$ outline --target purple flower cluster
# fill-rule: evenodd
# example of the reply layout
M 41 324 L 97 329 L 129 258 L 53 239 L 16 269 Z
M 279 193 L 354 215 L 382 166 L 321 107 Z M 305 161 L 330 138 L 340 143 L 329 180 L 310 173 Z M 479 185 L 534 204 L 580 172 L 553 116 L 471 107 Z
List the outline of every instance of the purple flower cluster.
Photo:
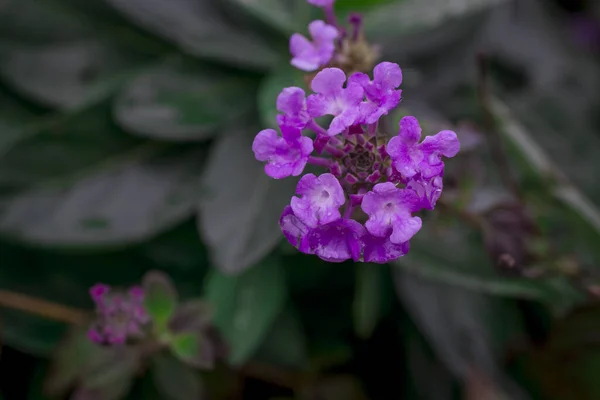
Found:
M 88 337 L 94 342 L 101 344 L 120 344 L 125 343 L 127 339 L 143 337 L 143 327 L 150 322 L 150 318 L 145 309 L 144 304 L 144 296 L 143 289 L 138 286 L 131 287 L 127 292 L 120 292 L 112 291 L 109 286 L 102 284 L 96 284 L 90 290 L 90 294 L 96 306 L 96 311 L 97 317 L 92 326 L 88 332 Z
M 265 162 L 265 174 L 276 179 L 301 175 L 307 163 L 329 170 L 319 176 L 309 173 L 301 177 L 289 206 L 284 209 L 279 222 L 282 232 L 289 242 L 305 254 L 313 254 L 331 263 L 348 260 L 383 263 L 399 258 L 408 252 L 410 239 L 421 229 L 422 221 L 415 213 L 425 209 L 433 209 L 442 192 L 444 168 L 442 157 L 454 157 L 461 147 L 454 131 L 446 130 L 421 140 L 421 128 L 416 118 L 407 115 L 400 121 L 398 134 L 388 141 L 378 131 L 379 121 L 400 103 L 401 95 L 402 71 L 396 63 L 382 62 L 373 68 L 373 78 L 361 71 L 347 75 L 341 68 L 322 68 L 313 78 L 311 84 L 312 93 L 308 95 L 299 87 L 284 88 L 277 98 L 278 122 L 281 137 L 274 129 L 260 131 L 252 144 L 256 159 Z M 309 28 L 314 40 L 312 44 L 303 38 L 292 37 L 292 64 L 306 71 L 313 71 L 327 64 L 331 55 L 335 27 L 315 20 Z M 308 0 L 313 4 L 323 7 L 327 13 L 333 11 L 333 1 Z M 315 119 L 326 116 L 333 117 L 327 126 L 320 125 Z M 314 132 L 314 140 L 302 133 Z

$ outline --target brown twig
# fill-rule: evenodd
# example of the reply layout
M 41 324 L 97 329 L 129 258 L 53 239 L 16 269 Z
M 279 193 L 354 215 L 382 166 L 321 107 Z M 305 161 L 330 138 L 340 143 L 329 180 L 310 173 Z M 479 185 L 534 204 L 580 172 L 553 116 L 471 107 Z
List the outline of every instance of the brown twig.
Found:
M 74 325 L 82 325 L 89 321 L 91 316 L 88 312 L 59 304 L 42 299 L 26 295 L 5 290 L 0 290 L 0 307 L 10 308 L 38 315 L 45 318 L 62 322 Z
M 482 108 L 484 121 L 483 122 L 484 130 L 487 135 L 492 160 L 497 166 L 503 185 L 518 199 L 522 199 L 518 185 L 514 178 L 510 167 L 510 163 L 505 151 L 503 142 L 499 134 L 496 129 L 495 119 L 493 111 L 489 89 L 489 79 L 488 74 L 489 68 L 487 55 L 483 53 L 478 53 L 477 58 L 477 66 L 478 74 L 477 89 L 479 102 Z

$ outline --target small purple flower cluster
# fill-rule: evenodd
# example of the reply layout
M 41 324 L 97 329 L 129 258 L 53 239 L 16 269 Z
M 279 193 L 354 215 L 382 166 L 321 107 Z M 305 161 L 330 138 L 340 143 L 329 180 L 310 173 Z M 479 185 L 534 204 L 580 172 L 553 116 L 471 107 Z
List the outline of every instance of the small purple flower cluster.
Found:
M 143 327 L 150 322 L 150 318 L 145 309 L 144 304 L 144 293 L 142 288 L 138 286 L 131 287 L 127 292 L 120 292 L 112 291 L 109 286 L 102 284 L 96 284 L 90 290 L 90 294 L 96 306 L 96 311 L 97 317 L 92 326 L 88 332 L 88 337 L 94 342 L 101 344 L 122 344 L 131 338 L 141 338 L 144 334 Z
M 354 72 L 348 76 L 341 68 L 327 67 L 336 50 L 335 41 L 341 28 L 316 20 L 309 25 L 313 43 L 298 34 L 291 37 L 292 65 L 305 71 L 313 71 L 322 68 L 312 79 L 311 88 L 314 93 L 308 95 L 299 87 L 284 88 L 277 98 L 278 122 L 281 135 L 271 128 L 258 132 L 252 147 L 257 160 L 265 162 L 265 174 L 276 179 L 301 175 L 307 163 L 330 170 L 318 176 L 311 173 L 301 176 L 296 189 L 297 197 L 293 197 L 280 218 L 280 227 L 287 240 L 303 253 L 316 255 L 329 263 L 348 260 L 383 263 L 399 258 L 408 252 L 410 239 L 421 229 L 422 220 L 413 214 L 423 209 L 433 209 L 442 192 L 444 167 L 442 156 L 453 157 L 459 152 L 460 144 L 456 134 L 448 129 L 421 141 L 421 128 L 416 118 L 407 115 L 400 121 L 398 135 L 387 141 L 378 132 L 379 121 L 400 103 L 402 74 L 398 64 L 383 62 L 374 67 L 372 80 L 366 73 Z M 324 8 L 329 22 L 333 21 L 333 0 L 307 0 L 311 3 Z M 314 118 L 333 116 L 327 128 L 320 125 Z M 306 129 L 316 135 L 314 140 L 303 134 Z

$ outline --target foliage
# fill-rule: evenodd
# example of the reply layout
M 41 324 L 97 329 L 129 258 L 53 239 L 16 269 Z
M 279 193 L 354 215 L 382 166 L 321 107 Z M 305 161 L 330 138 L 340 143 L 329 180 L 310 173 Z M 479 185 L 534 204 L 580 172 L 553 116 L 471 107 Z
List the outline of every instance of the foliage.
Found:
M 295 181 L 271 182 L 251 153 L 252 138 L 261 129 L 274 126 L 276 96 L 283 86 L 305 86 L 304 77 L 289 65 L 288 36 L 321 15 L 303 0 L 86 0 L 42 0 L 27 2 L 8 0 L 0 2 L 0 295 L 2 344 L 38 358 L 32 389 L 19 387 L 19 398 L 70 398 L 79 400 L 240 398 L 244 385 L 249 395 L 303 400 L 388 398 L 380 393 L 393 392 L 395 397 L 438 399 L 525 398 L 596 399 L 600 388 L 593 378 L 600 359 L 596 346 L 598 307 L 588 301 L 599 296 L 600 187 L 597 180 L 598 122 L 590 117 L 598 103 L 598 62 L 555 33 L 556 11 L 540 0 L 519 1 L 517 23 L 508 0 L 468 0 L 460 10 L 441 0 L 337 0 L 341 15 L 361 10 L 369 42 L 380 44 L 384 59 L 399 63 L 404 70 L 403 90 L 413 97 L 386 124 L 392 134 L 402 113 L 419 116 L 430 133 L 438 126 L 455 127 L 464 148 L 448 166 L 442 203 L 413 242 L 410 254 L 389 265 L 331 264 L 297 253 L 283 239 L 277 221 L 293 192 Z M 153 330 L 147 341 L 119 347 L 96 346 L 84 336 L 93 311 L 87 290 L 99 281 L 118 288 L 142 284 Z M 485 49 L 491 84 L 483 98 L 475 93 L 486 82 L 476 79 L 476 50 Z M 516 194 L 496 161 L 498 143 L 504 148 Z M 270 384 L 268 396 L 253 388 L 257 381 Z

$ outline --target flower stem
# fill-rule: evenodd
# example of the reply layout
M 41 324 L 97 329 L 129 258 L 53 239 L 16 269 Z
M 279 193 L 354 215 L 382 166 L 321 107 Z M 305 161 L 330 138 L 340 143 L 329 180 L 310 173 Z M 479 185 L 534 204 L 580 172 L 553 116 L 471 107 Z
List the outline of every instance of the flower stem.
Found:
M 329 144 L 328 143 L 325 147 L 325 150 L 329 152 L 332 156 L 337 157 L 343 157 L 345 154 L 342 150 Z
M 321 157 L 311 156 L 308 159 L 308 163 L 313 165 L 320 166 L 327 168 L 331 168 L 330 167 L 333 161 L 330 159 Z
M 336 27 L 337 28 L 339 28 L 338 25 L 336 16 L 334 10 L 333 4 L 330 5 L 324 8 L 324 11 L 326 18 L 327 23 Z
M 350 202 L 349 202 L 344 211 L 343 218 L 345 219 L 350 219 L 355 208 L 355 206 Z
M 368 133 L 371 137 L 376 135 L 378 124 L 378 122 L 374 122 L 376 123 L 370 124 L 368 126 Z

